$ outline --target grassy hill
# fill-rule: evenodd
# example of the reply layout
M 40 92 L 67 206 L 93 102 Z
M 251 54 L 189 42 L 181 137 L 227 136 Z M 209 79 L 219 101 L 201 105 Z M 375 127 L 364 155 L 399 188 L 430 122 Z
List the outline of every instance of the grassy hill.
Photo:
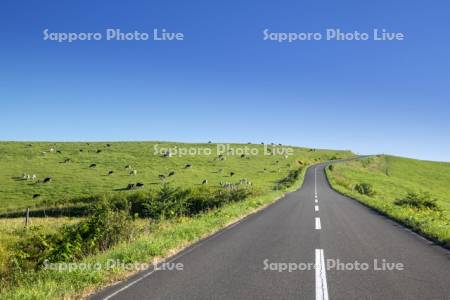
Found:
M 227 150 L 215 144 L 192 144 L 153 142 L 102 142 L 88 143 L 84 142 L 74 143 L 29 142 L 0 142 L 0 212 L 22 209 L 26 207 L 40 207 L 66 203 L 78 198 L 109 192 L 113 193 L 125 189 L 129 183 L 142 182 L 144 190 L 158 187 L 164 181 L 176 186 L 187 187 L 199 185 L 206 179 L 211 186 L 218 186 L 220 182 L 236 182 L 243 178 L 251 181 L 255 187 L 263 192 L 270 191 L 277 180 L 286 175 L 288 171 L 315 162 L 337 157 L 346 157 L 352 154 L 348 151 L 315 150 L 303 148 L 293 148 L 293 155 L 282 155 L 282 146 L 277 145 L 231 144 Z M 172 157 L 162 157 L 163 149 L 171 149 Z M 27 180 L 22 178 L 23 174 L 36 175 L 36 180 Z M 264 147 L 271 150 L 274 155 L 264 155 Z M 192 155 L 186 154 L 180 155 L 182 150 L 190 150 Z M 50 177 L 52 182 L 46 183 L 38 182 Z M 241 156 L 240 152 L 245 152 L 246 147 L 250 155 Z M 226 150 L 222 157 L 218 157 L 220 150 Z M 257 151 L 259 155 L 251 155 L 251 151 Z M 165 180 L 160 180 L 160 175 L 166 176 Z M 168 176 L 170 172 L 175 172 L 174 176 Z M 136 175 L 129 175 L 135 169 Z M 115 172 L 108 176 L 109 171 Z M 131 168 L 124 168 L 130 164 Z
M 43 270 L 42 261 L 96 264 L 105 265 L 108 260 L 119 260 L 128 263 L 144 263 L 173 254 L 184 247 L 273 202 L 287 191 L 299 187 L 308 165 L 333 159 L 353 156 L 350 151 L 319 150 L 304 148 L 292 148 L 292 155 L 286 156 L 281 145 L 232 144 L 221 154 L 216 151 L 223 145 L 152 142 L 53 143 L 39 142 L 0 142 L 0 299 L 61 299 L 78 298 L 106 284 L 126 278 L 130 271 L 122 268 L 71 271 Z M 88 213 L 75 217 L 48 217 L 48 208 L 71 210 L 80 203 L 86 205 Z M 24 228 L 23 209 L 27 207 L 41 211 L 45 208 L 47 217 L 31 217 L 31 226 Z M 165 152 L 154 153 L 156 144 L 160 148 L 171 148 L 171 155 L 161 155 Z M 127 190 L 128 184 L 139 182 L 145 185 L 137 189 Z M 183 150 L 194 149 L 194 155 L 177 155 Z M 1 218 L 15 213 L 21 218 Z M 241 155 L 247 146 L 250 155 Z M 44 178 L 52 179 L 44 184 Z
M 327 175 L 332 186 L 338 191 L 354 198 L 372 207 L 421 233 L 450 247 L 450 163 L 425 161 L 391 156 L 378 156 L 355 161 L 334 164 L 332 168 L 327 170 Z

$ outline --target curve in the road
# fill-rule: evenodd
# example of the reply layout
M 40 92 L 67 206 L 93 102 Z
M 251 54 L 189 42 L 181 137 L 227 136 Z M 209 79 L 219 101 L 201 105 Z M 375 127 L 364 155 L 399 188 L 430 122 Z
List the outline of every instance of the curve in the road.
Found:
M 301 189 L 286 196 L 266 209 L 207 239 L 186 249 L 168 261 L 182 263 L 184 270 L 149 270 L 135 275 L 123 282 L 93 295 L 90 299 L 421 299 L 450 299 L 450 256 L 448 251 L 424 239 L 353 200 L 339 194 L 330 188 L 324 173 L 325 163 L 309 168 Z

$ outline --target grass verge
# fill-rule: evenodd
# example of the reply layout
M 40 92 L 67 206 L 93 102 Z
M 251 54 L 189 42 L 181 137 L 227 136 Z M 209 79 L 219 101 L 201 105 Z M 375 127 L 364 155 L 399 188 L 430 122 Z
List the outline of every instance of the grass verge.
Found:
M 334 164 L 332 168 L 326 168 L 326 174 L 329 182 L 333 189 L 340 193 L 350 197 L 370 207 L 446 248 L 450 248 L 450 187 L 448 183 L 450 179 L 450 164 L 424 161 L 388 156 L 378 156 Z
M 130 242 L 121 243 L 106 251 L 99 254 L 87 257 L 77 263 L 107 265 L 108 260 L 116 260 L 126 263 L 146 263 L 155 259 L 165 258 L 173 255 L 184 248 L 208 236 L 246 216 L 259 210 L 273 203 L 284 195 L 286 191 L 296 190 L 302 183 L 307 168 L 303 168 L 298 179 L 283 191 L 277 190 L 255 197 L 251 197 L 244 201 L 228 204 L 220 208 L 192 217 L 181 217 L 170 220 L 165 220 L 155 223 L 150 223 L 145 220 L 139 219 L 135 225 L 143 229 L 142 233 Z M 0 294 L 0 299 L 57 299 L 62 298 L 67 299 L 80 298 L 110 284 L 122 280 L 133 273 L 122 268 L 96 269 L 70 271 L 44 270 L 23 272 L 18 279 L 18 285 L 14 286 L 3 285 Z

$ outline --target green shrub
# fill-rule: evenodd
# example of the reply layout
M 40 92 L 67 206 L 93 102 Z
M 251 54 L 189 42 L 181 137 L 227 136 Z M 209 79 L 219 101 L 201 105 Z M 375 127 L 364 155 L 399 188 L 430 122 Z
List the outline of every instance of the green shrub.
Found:
M 46 234 L 41 232 L 37 229 L 31 229 L 26 233 L 26 237 L 16 245 L 12 262 L 14 268 L 19 270 L 36 269 L 40 268 L 46 260 L 52 262 L 60 262 L 77 260 L 87 255 L 106 250 L 121 241 L 129 238 L 132 234 L 130 216 L 128 210 L 117 210 L 109 202 L 104 199 L 92 207 L 90 216 L 77 224 L 67 225 L 63 227 L 55 234 Z
M 302 168 L 301 168 L 294 170 L 290 170 L 287 176 L 278 181 L 277 181 L 276 185 L 274 189 L 276 190 L 280 190 L 286 188 L 288 188 L 295 184 L 299 178 L 302 170 Z
M 431 197 L 430 193 L 426 192 L 422 193 L 419 193 L 409 192 L 404 198 L 396 200 L 394 203 L 399 206 L 407 206 L 412 207 L 418 209 L 429 209 L 438 211 L 441 209 L 440 208 L 437 204 L 437 199 Z
M 334 167 L 333 165 L 329 165 L 328 168 L 329 171 L 333 171 Z
M 370 157 L 362 159 L 361 158 L 360 162 L 363 167 L 366 168 L 373 162 L 373 159 Z
M 167 219 L 179 216 L 186 215 L 190 216 L 212 209 L 222 206 L 226 203 L 240 201 L 248 197 L 252 192 L 244 187 L 226 189 L 224 188 L 219 189 L 204 187 L 183 190 L 179 188 L 173 187 L 166 184 L 157 193 L 139 194 L 139 193 L 130 195 L 128 199 L 130 203 L 130 213 L 143 218 L 162 219 Z
M 168 219 L 185 215 L 192 216 L 208 210 L 220 207 L 227 203 L 241 201 L 247 198 L 252 192 L 247 188 L 235 186 L 231 188 L 222 188 L 218 189 L 207 187 L 191 189 L 182 189 L 170 186 L 166 184 L 160 190 L 146 193 L 138 192 L 128 195 L 124 193 L 109 197 L 100 198 L 96 203 L 92 203 L 89 212 L 89 217 L 76 224 L 66 225 L 54 234 L 46 234 L 36 228 L 32 228 L 26 233 L 26 237 L 16 245 L 11 267 L 20 273 L 21 270 L 40 269 L 48 261 L 52 263 L 75 261 L 91 254 L 106 250 L 118 243 L 131 237 L 133 233 L 131 219 L 135 216 L 156 219 Z
M 375 192 L 372 185 L 367 183 L 358 183 L 360 184 L 356 184 L 354 188 L 357 192 L 363 195 L 371 196 L 375 195 Z
M 179 188 L 175 188 L 168 186 L 170 185 L 165 184 L 160 190 L 157 195 L 150 204 L 149 209 L 154 212 L 154 217 L 170 218 L 178 216 L 185 215 L 187 211 L 185 207 L 186 206 L 185 201 L 191 192 L 190 190 L 183 190 Z

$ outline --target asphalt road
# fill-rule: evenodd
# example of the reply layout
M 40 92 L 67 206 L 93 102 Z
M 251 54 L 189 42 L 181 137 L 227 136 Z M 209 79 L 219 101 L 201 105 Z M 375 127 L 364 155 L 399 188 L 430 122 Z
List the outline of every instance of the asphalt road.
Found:
M 160 266 L 166 270 L 149 270 L 139 273 L 125 281 L 93 295 L 92 299 L 344 299 L 450 299 L 450 252 L 424 239 L 353 200 L 336 193 L 330 188 L 324 173 L 324 164 L 308 169 L 303 187 L 298 191 L 291 193 L 268 208 L 190 247 Z M 184 270 L 167 270 L 173 263 L 181 263 Z

